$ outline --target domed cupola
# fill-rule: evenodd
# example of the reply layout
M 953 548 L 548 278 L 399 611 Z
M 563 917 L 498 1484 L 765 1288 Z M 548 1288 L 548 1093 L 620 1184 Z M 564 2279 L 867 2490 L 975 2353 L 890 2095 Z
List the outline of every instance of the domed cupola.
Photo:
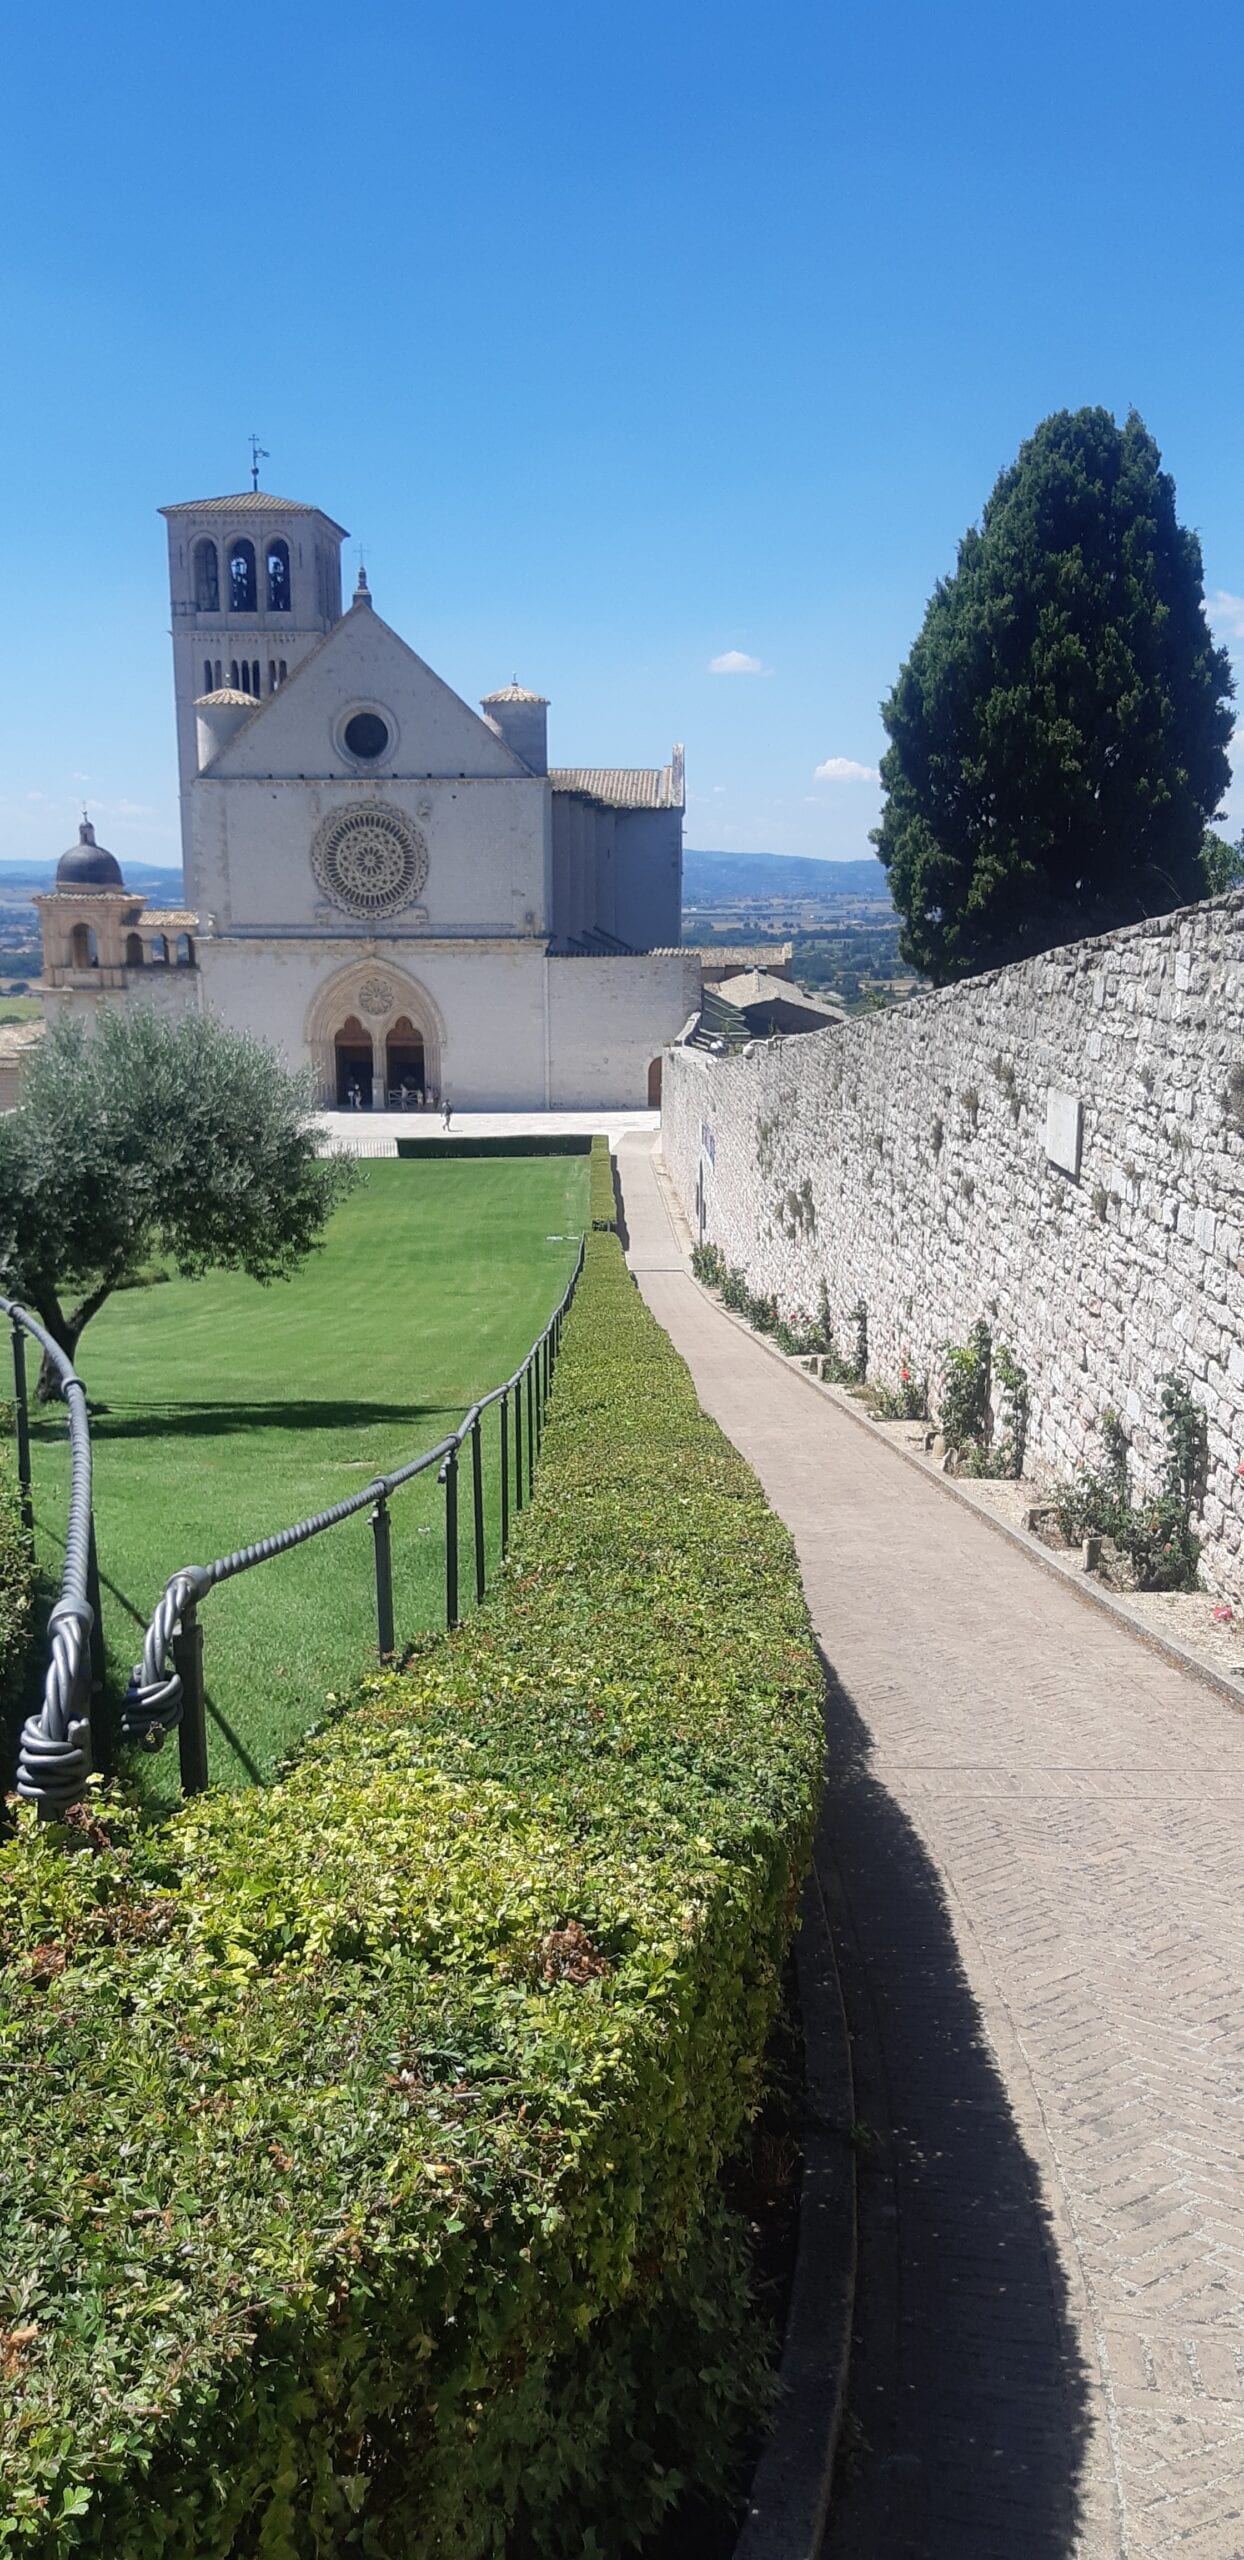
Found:
M 258 697 L 236 687 L 225 686 L 198 697 L 195 702 L 198 766 L 200 772 L 215 758 L 259 708 Z
M 85 816 L 80 825 L 78 842 L 64 853 L 58 862 L 55 878 L 55 889 L 123 889 L 124 885 L 121 869 L 114 855 L 96 842 L 93 825 Z
M 548 770 L 547 739 L 548 699 L 520 686 L 516 675 L 510 685 L 490 694 L 481 704 L 486 722 L 534 774 L 545 774 Z

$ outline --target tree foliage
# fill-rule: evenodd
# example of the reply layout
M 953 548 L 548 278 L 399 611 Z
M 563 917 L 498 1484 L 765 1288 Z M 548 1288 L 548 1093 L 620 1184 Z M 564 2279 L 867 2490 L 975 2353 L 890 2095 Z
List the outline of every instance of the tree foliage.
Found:
M 1174 485 L 1142 420 L 1133 412 L 1121 429 L 1105 409 L 1050 416 L 998 480 L 980 522 L 961 541 L 955 575 L 938 584 L 914 647 L 882 712 L 890 743 L 880 766 L 887 801 L 875 841 L 903 924 L 903 956 L 940 983 L 1203 897 L 1203 835 L 1229 781 L 1231 669 L 1206 626 L 1199 541 L 1176 520 Z
M 53 1025 L 29 1062 L 19 1108 L 0 1120 L 0 1269 L 6 1290 L 32 1307 L 71 1358 L 84 1326 L 117 1287 L 133 1282 L 153 1256 L 167 1257 L 185 1277 L 230 1268 L 263 1283 L 288 1276 L 318 1242 L 331 1211 L 354 1175 L 348 1159 L 317 1156 L 310 1079 L 287 1070 L 267 1046 L 199 1014 L 169 1021 L 142 1007 L 102 1010 L 92 1032 L 69 1020 Z

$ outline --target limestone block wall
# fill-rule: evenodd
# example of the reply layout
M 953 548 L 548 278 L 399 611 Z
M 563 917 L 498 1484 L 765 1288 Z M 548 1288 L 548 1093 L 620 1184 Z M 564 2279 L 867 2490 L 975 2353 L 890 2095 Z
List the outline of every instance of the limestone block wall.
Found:
M 666 1044 L 674 1040 L 697 1005 L 700 985 L 697 953 L 674 949 L 633 956 L 553 958 L 548 962 L 550 1075 L 548 1099 L 552 1107 L 645 1108 L 649 1097 L 649 1075 L 654 1061 L 665 1061 Z
M 787 1310 L 814 1309 L 823 1278 L 840 1342 L 849 1346 L 853 1305 L 867 1303 L 871 1376 L 893 1383 L 903 1357 L 936 1376 L 940 1353 L 985 1315 L 1030 1373 L 1033 1454 L 1059 1475 L 1100 1460 L 1099 1415 L 1111 1405 L 1126 1418 L 1139 1485 L 1152 1485 L 1161 1445 L 1160 1382 L 1173 1369 L 1188 1377 L 1209 1418 L 1210 1478 L 1203 1518 L 1205 1579 L 1218 1590 L 1244 1591 L 1244 892 L 916 999 L 899 1011 L 715 1060 L 682 1048 L 666 1057 L 661 1145 L 690 1222 Z

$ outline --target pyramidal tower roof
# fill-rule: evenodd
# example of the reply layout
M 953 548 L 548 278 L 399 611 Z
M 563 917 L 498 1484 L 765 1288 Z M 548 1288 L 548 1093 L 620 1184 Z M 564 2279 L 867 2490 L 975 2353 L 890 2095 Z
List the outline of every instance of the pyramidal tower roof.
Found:
M 238 493 L 170 504 L 158 510 L 166 518 L 184 513 L 270 514 L 275 511 L 290 514 L 318 516 L 344 539 L 348 538 L 347 529 L 340 526 L 320 508 L 298 501 L 293 501 L 252 489 Z

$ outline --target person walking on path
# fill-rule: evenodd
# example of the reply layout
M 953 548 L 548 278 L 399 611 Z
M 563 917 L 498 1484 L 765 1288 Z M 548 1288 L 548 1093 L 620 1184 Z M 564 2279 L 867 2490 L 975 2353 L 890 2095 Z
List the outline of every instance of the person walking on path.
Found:
M 443 1105 L 443 1126 L 445 1131 L 449 1131 L 451 1124 L 452 1109 L 450 1101 L 446 1098 Z

